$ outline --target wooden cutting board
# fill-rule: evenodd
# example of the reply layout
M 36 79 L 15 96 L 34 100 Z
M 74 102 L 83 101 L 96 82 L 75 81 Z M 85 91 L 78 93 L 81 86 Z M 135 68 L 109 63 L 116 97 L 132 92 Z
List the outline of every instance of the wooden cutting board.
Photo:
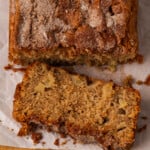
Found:
M 51 149 L 32 149 L 22 148 L 18 148 L 5 146 L 0 146 L 0 150 L 53 150 Z

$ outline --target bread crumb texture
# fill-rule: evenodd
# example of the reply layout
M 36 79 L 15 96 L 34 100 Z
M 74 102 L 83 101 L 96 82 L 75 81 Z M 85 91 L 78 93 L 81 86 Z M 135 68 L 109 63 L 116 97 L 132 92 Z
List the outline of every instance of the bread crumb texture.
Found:
M 39 63 L 34 63 L 28 67 L 22 82 L 17 86 L 15 96 L 13 111 L 13 115 L 16 120 L 22 124 L 21 135 L 27 135 L 32 132 L 32 128 L 29 124 L 36 123 L 40 123 L 49 128 L 49 131 L 55 131 L 60 133 L 69 135 L 75 139 L 87 143 L 96 142 L 102 144 L 106 148 L 113 150 L 120 148 L 124 150 L 128 148 L 134 141 L 134 136 L 136 127 L 137 119 L 138 114 L 140 110 L 139 106 L 140 102 L 140 97 L 139 92 L 129 87 L 123 87 L 116 85 L 112 82 L 106 82 L 89 78 L 88 77 L 69 73 L 62 69 L 54 67 L 49 66 L 45 64 Z

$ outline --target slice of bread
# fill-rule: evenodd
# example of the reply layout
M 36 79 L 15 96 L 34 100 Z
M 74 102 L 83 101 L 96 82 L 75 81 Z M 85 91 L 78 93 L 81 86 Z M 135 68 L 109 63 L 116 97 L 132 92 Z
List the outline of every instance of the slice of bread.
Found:
M 45 61 L 47 60 L 53 64 L 64 62 L 70 64 L 88 64 L 97 65 L 106 64 L 113 65 L 117 63 L 124 63 L 131 59 L 136 58 L 138 46 L 137 29 L 137 0 L 96 0 L 92 1 L 88 0 L 56 0 L 58 1 L 50 0 L 10 0 L 10 31 L 9 54 L 10 60 L 18 64 L 28 64 L 36 60 Z
M 19 135 L 27 135 L 33 132 L 33 124 L 42 124 L 53 131 L 69 135 L 74 138 L 85 143 L 94 142 L 101 144 L 104 148 L 108 148 L 110 150 L 115 150 L 120 149 L 124 150 L 131 146 L 134 141 L 135 129 L 136 129 L 137 119 L 140 108 L 140 95 L 138 91 L 132 88 L 126 87 L 122 87 L 117 85 L 112 82 L 106 82 L 99 80 L 92 79 L 85 76 L 78 75 L 69 73 L 62 69 L 54 67 L 49 66 L 43 63 L 35 63 L 29 66 L 25 74 L 22 82 L 17 86 L 15 96 L 13 111 L 13 116 L 16 120 L 22 124 L 22 128 L 20 130 Z

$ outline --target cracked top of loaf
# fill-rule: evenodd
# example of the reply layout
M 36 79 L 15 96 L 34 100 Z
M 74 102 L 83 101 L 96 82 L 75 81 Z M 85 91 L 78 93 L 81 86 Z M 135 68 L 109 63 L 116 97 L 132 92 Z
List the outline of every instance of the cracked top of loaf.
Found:
M 111 56 L 111 58 L 106 57 L 106 63 L 115 57 L 116 61 L 122 61 L 126 61 L 126 59 L 132 59 L 135 57 L 137 48 L 136 21 L 137 1 L 135 0 L 123 1 L 125 0 L 56 0 L 11 0 L 10 19 L 10 58 L 13 60 L 21 59 L 25 59 L 26 56 L 29 61 L 40 59 L 50 59 L 56 57 L 57 60 L 73 61 L 77 58 L 83 56 L 94 54 L 98 57 L 102 57 Z M 120 55 L 124 57 L 120 60 L 118 58 Z

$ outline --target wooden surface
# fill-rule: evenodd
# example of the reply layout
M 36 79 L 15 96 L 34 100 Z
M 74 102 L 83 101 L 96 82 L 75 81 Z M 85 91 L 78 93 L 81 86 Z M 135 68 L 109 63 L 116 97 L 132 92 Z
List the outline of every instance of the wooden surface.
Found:
M 0 150 L 53 150 L 51 149 L 34 149 L 20 148 L 10 147 L 4 146 L 0 146 Z

